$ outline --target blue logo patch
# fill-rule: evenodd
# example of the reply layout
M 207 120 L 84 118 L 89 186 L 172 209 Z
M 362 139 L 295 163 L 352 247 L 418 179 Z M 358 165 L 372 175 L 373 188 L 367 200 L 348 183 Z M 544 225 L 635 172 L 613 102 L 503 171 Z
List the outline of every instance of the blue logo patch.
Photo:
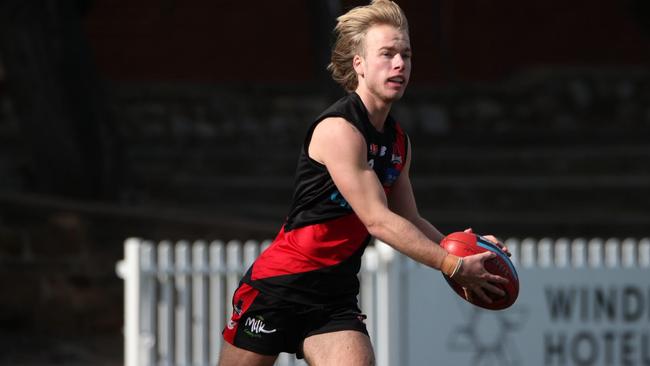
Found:
M 385 176 L 383 182 L 382 182 L 384 186 L 392 186 L 397 179 L 398 179 L 400 172 L 399 170 L 392 168 L 387 168 L 385 174 Z
M 340 193 L 339 191 L 334 191 L 330 196 L 330 200 L 337 204 L 341 207 L 346 208 L 352 208 L 349 204 L 345 199 Z

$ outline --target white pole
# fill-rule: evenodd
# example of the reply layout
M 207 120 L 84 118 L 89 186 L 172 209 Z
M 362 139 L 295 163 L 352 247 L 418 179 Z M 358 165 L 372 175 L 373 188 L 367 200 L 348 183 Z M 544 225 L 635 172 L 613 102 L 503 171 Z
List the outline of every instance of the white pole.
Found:
M 587 240 L 584 238 L 577 238 L 572 241 L 571 248 L 571 263 L 574 268 L 582 268 L 586 267 L 587 261 L 586 256 Z
M 559 268 L 566 268 L 570 266 L 570 242 L 568 238 L 560 238 L 555 241 L 553 251 L 554 251 L 553 255 L 554 267 Z
M 399 273 L 397 271 L 398 267 L 395 259 L 397 254 L 393 248 L 376 239 L 375 246 L 377 248 L 379 263 L 377 277 L 377 335 L 376 360 L 378 366 L 385 366 L 397 364 L 399 360 L 397 347 L 399 344 L 397 337 L 399 333 L 398 326 L 398 310 L 396 305 L 396 301 L 399 296 L 395 296 L 399 284 L 397 282 Z
M 210 288 L 209 293 L 209 303 L 210 323 L 209 327 L 210 361 L 210 365 L 216 365 L 220 351 L 222 341 L 221 332 L 229 315 L 230 307 L 229 305 L 232 294 L 226 294 L 225 287 L 225 275 L 226 271 L 225 248 L 223 241 L 215 241 L 210 244 L 209 251 L 209 261 L 212 272 L 210 276 L 209 284 Z
M 157 248 L 158 254 L 160 293 L 160 300 L 158 308 L 158 329 L 159 329 L 157 341 L 159 346 L 158 351 L 158 364 L 166 366 L 170 366 L 174 364 L 174 354 L 175 350 L 174 345 L 174 318 L 175 290 L 173 281 L 174 275 L 174 267 L 171 241 L 161 241 Z
M 157 278 L 154 274 L 156 269 L 156 264 L 155 251 L 153 243 L 149 241 L 144 241 L 140 243 L 139 256 L 140 254 L 140 278 L 140 306 L 139 315 L 140 313 L 139 329 L 140 333 L 138 343 L 139 365 L 153 365 L 156 361 L 156 333 L 157 288 Z
M 175 329 L 175 336 L 174 340 L 176 361 L 178 365 L 191 365 L 191 299 L 190 274 L 191 270 L 190 265 L 190 254 L 189 243 L 185 240 L 180 240 L 175 247 L 175 289 L 178 296 L 174 307 Z
M 365 251 L 362 258 L 362 268 L 360 288 L 360 295 L 359 297 L 361 310 L 366 314 L 367 318 L 366 323 L 368 332 L 372 341 L 376 349 L 377 339 L 376 325 L 377 323 L 376 308 L 377 278 L 378 266 L 379 260 L 376 248 L 373 246 L 368 246 Z
M 599 268 L 603 267 L 603 248 L 604 242 L 603 244 L 603 239 L 596 237 L 589 240 L 588 245 L 587 251 L 588 259 L 588 263 L 589 267 L 595 268 Z
M 639 259 L 638 262 L 639 267 L 645 268 L 650 267 L 650 238 L 645 237 L 641 239 L 638 244 Z
M 208 285 L 207 281 L 208 275 L 208 260 L 206 244 L 204 241 L 196 241 L 192 247 L 192 267 L 193 271 L 192 288 L 192 315 L 191 319 L 193 332 L 192 335 L 193 357 L 193 364 L 198 365 L 202 365 L 213 364 L 208 362 L 209 343 L 208 338 L 208 328 L 209 324 L 208 317 Z
M 138 366 L 139 357 L 138 353 L 140 326 L 139 312 L 140 306 L 140 270 L 139 266 L 140 262 L 140 239 L 134 238 L 130 238 L 125 241 L 125 256 L 124 260 L 120 261 L 117 266 L 117 273 L 125 281 L 124 300 L 124 348 L 125 352 L 124 361 L 125 366 Z
M 537 246 L 537 266 L 543 268 L 550 268 L 553 264 L 553 253 L 552 255 L 553 247 L 553 243 L 552 239 L 548 238 L 543 238 L 538 241 Z

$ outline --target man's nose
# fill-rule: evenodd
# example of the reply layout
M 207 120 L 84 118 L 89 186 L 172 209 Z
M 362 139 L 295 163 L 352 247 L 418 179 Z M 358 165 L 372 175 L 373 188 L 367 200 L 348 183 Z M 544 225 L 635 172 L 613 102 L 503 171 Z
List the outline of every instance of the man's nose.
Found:
M 397 53 L 393 60 L 393 65 L 394 69 L 400 69 L 398 70 L 404 69 L 405 66 L 405 62 L 401 54 Z

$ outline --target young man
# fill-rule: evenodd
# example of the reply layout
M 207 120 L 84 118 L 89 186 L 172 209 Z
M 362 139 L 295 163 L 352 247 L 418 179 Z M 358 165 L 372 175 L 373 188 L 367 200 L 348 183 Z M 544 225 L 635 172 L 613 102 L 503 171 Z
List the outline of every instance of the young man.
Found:
M 407 21 L 401 9 L 392 1 L 376 0 L 369 5 L 353 9 L 339 18 L 335 30 L 338 37 L 332 53 L 332 61 L 328 68 L 334 77 L 349 93 L 319 116 L 309 130 L 298 163 L 293 202 L 285 223 L 273 243 L 247 271 L 233 297 L 233 314 L 223 333 L 225 341 L 219 365 L 272 365 L 279 352 L 296 353 L 311 365 L 369 365 L 374 363 L 374 354 L 357 300 L 359 285 L 357 278 L 362 254 L 372 235 L 412 258 L 451 276 L 473 294 L 490 301 L 485 291 L 503 295 L 502 291 L 491 283 L 506 283 L 506 279 L 487 273 L 482 264 L 495 253 L 485 253 L 461 259 L 448 253 L 438 245 L 444 236 L 418 213 L 409 177 L 411 154 L 408 137 L 389 113 L 392 104 L 402 96 L 408 83 L 411 69 L 411 52 Z

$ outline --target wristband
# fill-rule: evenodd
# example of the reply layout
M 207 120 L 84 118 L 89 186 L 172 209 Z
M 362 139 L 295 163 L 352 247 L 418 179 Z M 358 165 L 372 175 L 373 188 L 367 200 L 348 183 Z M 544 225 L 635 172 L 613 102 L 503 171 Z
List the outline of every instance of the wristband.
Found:
M 463 262 L 463 258 L 458 258 L 457 264 L 453 271 L 449 277 L 452 278 L 458 273 L 462 266 Z
M 446 254 L 448 255 L 444 258 L 440 269 L 442 273 L 446 275 L 451 278 L 453 276 L 458 272 L 462 264 L 462 258 L 451 254 Z

